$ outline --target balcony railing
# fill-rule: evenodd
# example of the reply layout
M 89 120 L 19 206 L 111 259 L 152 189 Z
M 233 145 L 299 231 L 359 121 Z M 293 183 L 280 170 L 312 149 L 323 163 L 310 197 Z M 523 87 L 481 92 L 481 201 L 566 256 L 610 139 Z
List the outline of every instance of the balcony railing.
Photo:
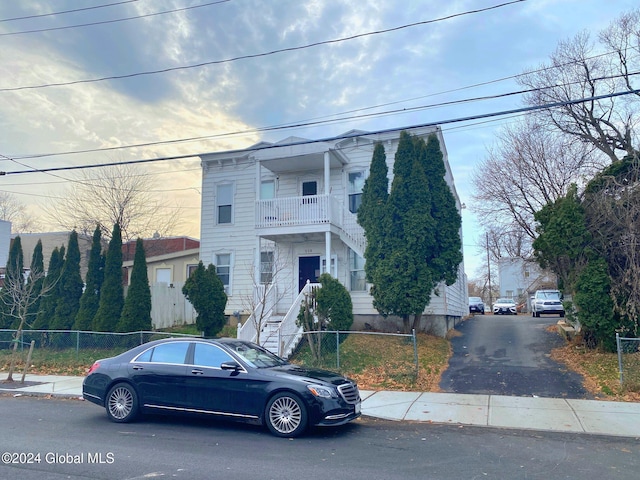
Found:
M 289 197 L 256 201 L 256 228 L 266 228 L 324 224 L 329 223 L 342 227 L 342 209 L 338 199 L 330 195 L 309 195 L 311 196 Z

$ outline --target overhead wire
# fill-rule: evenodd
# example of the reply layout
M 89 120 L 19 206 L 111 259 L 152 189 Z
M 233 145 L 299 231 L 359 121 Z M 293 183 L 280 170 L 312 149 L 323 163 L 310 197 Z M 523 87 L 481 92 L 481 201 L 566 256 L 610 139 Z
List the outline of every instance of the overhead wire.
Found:
M 178 66 L 155 70 L 118 75 L 107 76 L 89 79 L 84 79 L 36 85 L 0 88 L 0 92 L 8 92 L 83 84 L 153 75 L 208 66 L 225 64 L 243 60 L 265 57 L 277 54 L 307 49 L 325 45 L 330 45 L 375 35 L 379 35 L 415 27 L 439 22 L 463 16 L 481 13 L 522 2 L 527 0 L 514 0 L 480 9 L 470 10 L 434 19 L 410 23 L 371 32 L 362 33 L 340 38 L 320 41 L 291 47 L 287 47 L 259 53 L 242 55 L 219 60 L 215 60 L 188 65 Z
M 4 19 L 0 19 L 0 23 L 30 19 L 52 16 L 61 15 L 70 13 L 74 13 L 84 11 L 93 10 L 125 4 L 132 3 L 139 1 L 140 0 L 125 0 L 121 1 L 112 3 L 80 8 L 61 11 L 53 12 L 42 14 L 37 14 L 19 17 L 16 17 Z

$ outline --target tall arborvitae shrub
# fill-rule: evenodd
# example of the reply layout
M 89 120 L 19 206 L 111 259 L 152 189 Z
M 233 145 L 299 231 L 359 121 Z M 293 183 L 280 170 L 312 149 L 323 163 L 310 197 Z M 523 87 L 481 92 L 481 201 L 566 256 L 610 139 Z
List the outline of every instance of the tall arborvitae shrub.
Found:
M 93 320 L 99 307 L 100 292 L 102 287 L 104 276 L 104 257 L 102 254 L 101 230 L 98 225 L 94 231 L 85 284 L 85 288 L 82 296 L 80 300 L 80 306 L 74 324 L 74 328 L 78 330 L 91 330 Z
M 151 308 L 151 294 L 149 285 L 146 260 L 144 247 L 142 238 L 137 238 L 136 247 L 133 267 L 130 282 L 120 320 L 117 326 L 117 331 L 122 332 L 149 331 L 152 329 Z
M 33 304 L 28 308 L 27 321 L 29 327 L 33 327 L 42 299 L 41 294 L 44 282 L 45 282 L 44 271 L 44 266 L 43 249 L 41 240 L 38 240 L 32 256 L 30 267 L 30 274 L 27 280 L 28 285 L 34 284 L 29 288 L 32 293 L 32 296 L 36 299 Z
M 63 246 L 59 248 L 57 246 L 52 252 L 50 257 L 48 269 L 43 285 L 43 289 L 47 290 L 47 294 L 41 298 L 40 307 L 33 326 L 34 329 L 49 329 L 55 314 L 59 293 L 60 277 L 64 261 L 65 247 Z
M 217 335 L 222 329 L 227 321 L 224 312 L 227 301 L 227 296 L 224 290 L 224 286 L 216 273 L 214 266 L 210 264 L 206 270 L 201 260 L 196 269 L 187 280 L 184 285 L 182 291 L 186 298 L 193 306 L 197 313 L 196 322 L 197 327 L 208 337 Z
M 67 330 L 72 328 L 79 308 L 79 303 L 83 288 L 83 284 L 80 272 L 80 255 L 77 231 L 72 231 L 70 235 L 66 253 L 66 257 L 62 269 L 59 287 L 59 294 L 56 306 L 54 317 L 50 327 L 54 329 Z
M 23 280 L 24 259 L 20 236 L 16 236 L 11 243 L 9 254 L 5 270 L 5 281 L 7 285 L 12 285 L 17 286 L 21 285 Z M 0 307 L 2 310 L 2 315 L 3 319 L 1 323 L 4 328 L 13 328 L 16 320 L 13 314 L 14 306 L 12 301 L 11 292 L 4 290 L 0 292 Z
M 121 315 L 124 302 L 124 296 L 122 278 L 122 247 L 121 230 L 119 225 L 115 224 L 114 226 L 105 261 L 104 280 L 100 294 L 99 307 L 93 322 L 93 330 L 114 332 Z

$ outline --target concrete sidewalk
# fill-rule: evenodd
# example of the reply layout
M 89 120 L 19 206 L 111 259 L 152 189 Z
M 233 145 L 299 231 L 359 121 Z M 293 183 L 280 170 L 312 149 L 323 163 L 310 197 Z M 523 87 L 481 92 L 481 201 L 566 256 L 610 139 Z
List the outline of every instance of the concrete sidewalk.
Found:
M 563 399 L 531 397 L 516 397 L 493 395 L 468 395 L 445 393 L 433 393 L 362 390 L 362 415 L 390 420 L 491 427 L 620 436 L 640 438 L 640 403 Z M 0 393 L 19 395 L 50 395 L 71 398 L 82 398 L 82 383 L 85 377 L 26 375 L 24 387 L 16 381 L 10 388 L 5 384 L 0 383 Z M 0 378 L 6 378 L 6 374 L 0 374 Z M 19 381 L 22 376 L 15 376 Z

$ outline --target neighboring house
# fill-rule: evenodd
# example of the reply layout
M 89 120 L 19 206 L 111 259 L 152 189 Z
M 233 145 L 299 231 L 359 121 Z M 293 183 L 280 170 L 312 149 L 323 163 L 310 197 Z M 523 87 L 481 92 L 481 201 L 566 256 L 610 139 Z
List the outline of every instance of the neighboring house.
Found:
M 537 263 L 514 257 L 504 257 L 498 260 L 498 270 L 500 290 L 500 297 L 513 298 L 519 304 L 526 304 L 530 312 L 530 297 L 534 294 L 536 290 L 546 288 L 556 288 L 557 283 L 555 276 L 551 273 L 541 269 Z
M 152 295 L 152 322 L 155 329 L 163 328 L 181 324 L 190 324 L 195 322 L 195 313 L 191 304 L 187 301 L 182 292 L 182 287 L 190 274 L 199 264 L 199 241 L 188 237 L 171 237 L 167 238 L 143 239 L 147 268 L 147 273 Z M 125 285 L 129 285 L 134 261 L 136 241 L 123 244 L 123 279 Z
M 4 269 L 7 263 L 10 249 L 11 239 L 11 222 L 2 220 L 0 220 L 0 268 Z
M 71 232 L 45 232 L 41 233 L 30 233 L 12 234 L 10 238 L 20 237 L 23 252 L 25 268 L 29 268 L 32 258 L 34 250 L 37 244 L 38 240 L 42 240 L 43 257 L 45 270 L 47 272 L 52 251 L 57 247 L 59 248 L 63 246 L 67 249 Z M 86 276 L 93 238 L 89 235 L 78 234 L 78 243 L 81 257 L 80 264 L 81 274 L 83 281 Z M 106 242 L 102 247 L 106 248 Z
M 396 332 L 400 324 L 398 319 L 385 319 L 374 309 L 364 273 L 365 232 L 356 222 L 356 213 L 376 142 L 382 142 L 385 148 L 390 178 L 401 129 L 374 133 L 353 131 L 339 137 L 318 141 L 292 137 L 274 144 L 262 142 L 247 149 L 201 155 L 203 173 L 200 259 L 206 264 L 214 263 L 228 295 L 227 314 L 249 316 L 242 327 L 241 338 L 255 339 L 264 327 L 262 318 L 277 326 L 269 335 L 291 336 L 300 330 L 294 323 L 309 282 L 314 284 L 322 272 L 328 272 L 339 280 L 351 293 L 354 309 L 354 329 L 369 327 Z M 451 286 L 440 285 L 425 313 L 421 329 L 444 335 L 468 310 L 466 281 L 461 263 L 458 282 Z M 449 165 L 441 130 L 434 127 L 408 129 L 409 133 L 425 138 L 435 133 L 439 139 L 446 167 L 446 179 L 460 207 Z

